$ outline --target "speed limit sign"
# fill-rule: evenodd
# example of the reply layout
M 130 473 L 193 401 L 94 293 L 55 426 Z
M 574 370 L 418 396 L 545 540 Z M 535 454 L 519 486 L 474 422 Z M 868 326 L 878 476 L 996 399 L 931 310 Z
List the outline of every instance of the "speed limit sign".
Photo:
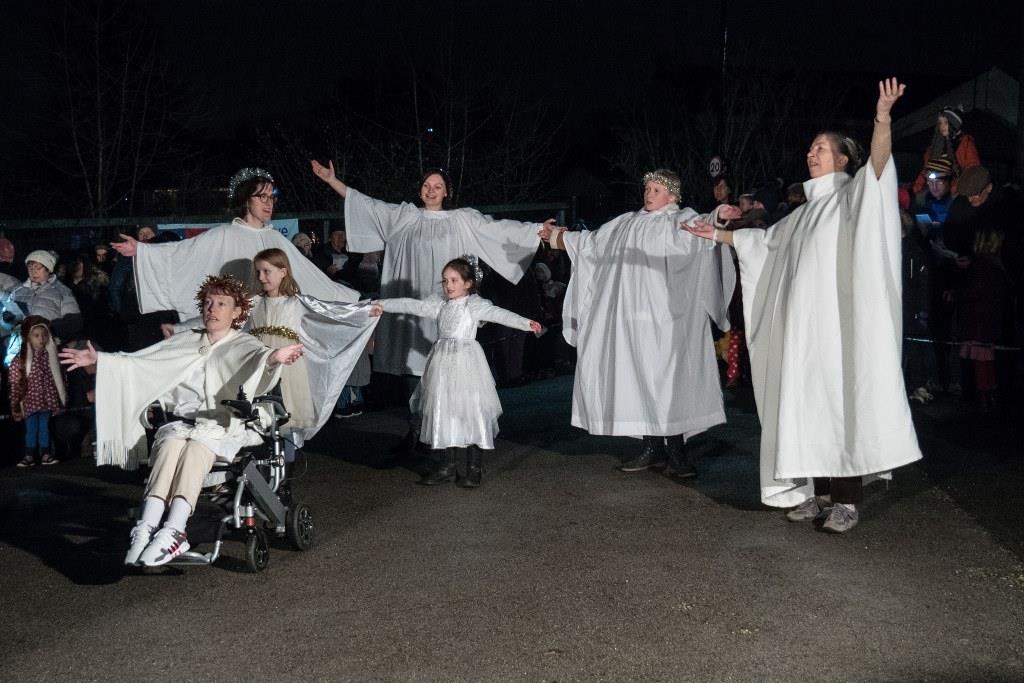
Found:
M 725 170 L 725 162 L 721 157 L 715 156 L 709 161 L 708 170 L 710 177 L 716 177 L 722 174 Z

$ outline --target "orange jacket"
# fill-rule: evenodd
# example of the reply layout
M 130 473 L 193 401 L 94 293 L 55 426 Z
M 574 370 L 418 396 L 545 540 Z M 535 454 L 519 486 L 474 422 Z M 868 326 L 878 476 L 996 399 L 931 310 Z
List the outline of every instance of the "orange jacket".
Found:
M 982 165 L 973 136 L 967 133 L 963 133 L 955 151 L 956 163 L 959 167 L 959 173 L 969 167 Z M 930 147 L 924 151 L 922 168 L 912 187 L 914 195 L 920 192 L 926 187 L 927 182 L 924 169 L 930 158 Z M 955 176 L 951 186 L 951 194 L 957 195 L 957 178 Z

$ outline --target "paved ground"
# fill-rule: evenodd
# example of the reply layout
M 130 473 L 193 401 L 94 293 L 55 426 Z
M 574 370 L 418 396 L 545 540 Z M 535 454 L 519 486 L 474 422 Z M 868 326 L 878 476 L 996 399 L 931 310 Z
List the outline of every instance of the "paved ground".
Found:
M 179 679 L 392 681 L 682 681 L 686 680 L 1021 681 L 1024 675 L 1024 534 L 1020 524 L 1023 469 L 1019 419 L 972 417 L 949 398 L 916 412 L 926 462 L 898 472 L 891 486 L 870 488 L 861 525 L 848 536 L 828 536 L 759 506 L 756 493 L 757 421 L 745 400 L 730 400 L 730 423 L 692 442 L 701 475 L 691 486 L 678 485 L 657 474 L 622 475 L 613 467 L 637 446 L 628 439 L 593 438 L 568 427 L 569 379 L 563 377 L 504 392 L 503 435 L 480 490 L 418 487 L 408 467 L 384 468 L 381 455 L 403 429 L 400 410 L 377 412 L 330 426 L 310 447 L 308 471 L 298 488 L 317 513 L 319 544 L 306 554 L 275 547 L 268 572 L 255 576 L 241 572 L 242 545 L 232 542 L 219 566 L 126 575 L 120 569 L 128 527 L 126 510 L 141 494 L 134 477 L 77 461 L 44 470 L 0 472 L 0 678 L 17 681 Z

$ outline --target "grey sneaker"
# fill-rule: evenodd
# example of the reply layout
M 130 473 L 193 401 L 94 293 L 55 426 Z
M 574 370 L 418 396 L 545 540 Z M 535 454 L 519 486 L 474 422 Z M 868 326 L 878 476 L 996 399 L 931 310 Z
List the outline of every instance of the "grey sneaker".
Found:
M 140 556 L 151 541 L 154 533 L 157 530 L 140 520 L 132 529 L 130 533 L 130 547 L 125 557 L 124 564 L 128 566 L 133 566 L 138 564 Z
M 813 496 L 785 514 L 786 518 L 792 522 L 801 522 L 812 521 L 826 516 L 829 512 L 831 508 L 831 502 L 822 497 L 817 496 Z
M 833 505 L 827 519 L 822 526 L 823 530 L 833 533 L 844 533 L 856 526 L 859 520 L 859 513 L 854 505 L 837 503 Z

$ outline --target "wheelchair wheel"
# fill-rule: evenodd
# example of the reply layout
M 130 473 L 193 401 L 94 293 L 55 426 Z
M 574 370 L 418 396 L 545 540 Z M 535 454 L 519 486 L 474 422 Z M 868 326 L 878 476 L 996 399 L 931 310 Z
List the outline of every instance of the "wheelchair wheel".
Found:
M 307 550 L 313 545 L 315 527 L 311 508 L 302 502 L 288 509 L 286 521 L 286 534 L 289 541 L 296 550 L 303 551 Z
M 259 573 L 265 570 L 269 564 L 270 558 L 270 552 L 269 543 L 265 532 L 258 528 L 249 534 L 246 540 L 246 561 L 249 569 L 254 573 Z

